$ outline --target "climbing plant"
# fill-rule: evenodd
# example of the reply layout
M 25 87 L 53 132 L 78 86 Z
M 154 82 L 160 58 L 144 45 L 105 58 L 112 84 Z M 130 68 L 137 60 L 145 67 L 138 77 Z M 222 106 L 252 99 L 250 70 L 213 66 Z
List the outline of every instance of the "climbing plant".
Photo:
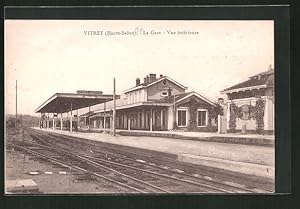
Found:
M 263 133 L 264 127 L 264 114 L 265 102 L 263 99 L 259 98 L 256 102 L 256 104 L 255 106 L 249 105 L 249 119 L 251 119 L 251 118 L 256 120 L 256 133 L 261 134 Z M 237 107 L 236 104 L 232 103 L 230 105 L 230 109 L 229 128 L 230 132 L 235 132 L 236 128 L 236 119 L 238 118 L 242 119 L 243 115 L 243 112 L 242 107 Z
M 216 122 L 218 119 L 218 115 L 222 115 L 220 116 L 224 115 L 223 108 L 222 109 L 221 105 L 217 104 L 216 107 L 212 108 L 209 109 L 210 117 L 211 118 L 215 119 Z
M 256 120 L 256 131 L 258 134 L 262 134 L 264 129 L 264 115 L 265 101 L 260 98 L 256 101 L 256 107 L 255 105 L 254 112 L 255 112 L 254 116 Z
M 236 104 L 232 103 L 230 105 L 230 113 L 229 124 L 229 128 L 230 132 L 235 132 L 236 128 L 236 118 L 239 117 L 239 111 L 240 113 L 238 106 L 237 108 Z
M 208 122 L 207 126 L 210 131 L 215 131 L 213 132 L 217 131 L 217 125 L 218 115 L 221 113 L 217 111 L 220 111 L 214 107 L 213 108 L 212 106 L 208 108 Z M 212 121 L 213 119 L 214 123 Z
M 178 130 L 177 122 L 175 121 L 174 120 L 173 128 L 174 130 Z
M 195 129 L 197 126 L 197 116 L 198 102 L 193 98 L 191 98 L 190 103 L 189 101 L 188 105 L 190 112 L 190 114 L 189 127 L 187 128 L 191 129 Z

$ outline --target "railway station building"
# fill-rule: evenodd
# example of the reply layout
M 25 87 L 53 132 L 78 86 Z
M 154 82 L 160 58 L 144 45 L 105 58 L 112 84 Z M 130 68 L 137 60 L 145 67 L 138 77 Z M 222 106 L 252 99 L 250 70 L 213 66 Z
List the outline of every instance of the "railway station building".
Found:
M 133 87 L 124 91 L 120 98 L 116 100 L 116 129 L 135 130 L 160 131 L 174 130 L 191 131 L 217 131 L 216 112 L 217 104 L 199 93 L 195 92 L 186 92 L 187 87 L 167 76 L 162 75 L 158 76 L 155 74 L 150 74 L 144 77 L 143 82 L 137 78 Z M 80 116 L 81 126 L 88 125 L 93 129 L 105 129 L 111 127 L 113 101 L 97 105 L 97 109 L 92 112 Z M 85 121 L 89 121 L 87 125 Z

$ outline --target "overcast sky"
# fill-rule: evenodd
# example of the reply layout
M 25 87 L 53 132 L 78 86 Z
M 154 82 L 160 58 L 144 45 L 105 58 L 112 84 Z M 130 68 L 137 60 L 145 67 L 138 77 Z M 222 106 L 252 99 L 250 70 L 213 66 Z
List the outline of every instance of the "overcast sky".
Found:
M 143 78 L 146 74 L 153 73 L 166 75 L 195 91 L 216 101 L 220 95 L 220 91 L 246 79 L 251 75 L 267 70 L 270 64 L 274 67 L 274 28 L 273 21 L 125 21 L 83 20 L 5 20 L 5 111 L 9 114 L 15 114 L 15 80 L 18 80 L 18 112 L 22 114 L 29 114 L 34 115 L 34 110 L 52 95 L 58 92 L 75 92 L 79 90 L 100 90 L 107 94 L 112 93 L 113 89 L 113 77 L 116 77 L 117 93 L 134 86 L 136 77 Z M 138 35 L 85 35 L 85 31 L 97 31 L 95 30 L 117 32 L 138 30 Z M 166 30 L 198 32 L 198 34 L 190 35 L 169 35 Z M 151 36 L 151 29 L 162 33 Z M 143 31 L 147 31 L 150 35 L 143 35 Z

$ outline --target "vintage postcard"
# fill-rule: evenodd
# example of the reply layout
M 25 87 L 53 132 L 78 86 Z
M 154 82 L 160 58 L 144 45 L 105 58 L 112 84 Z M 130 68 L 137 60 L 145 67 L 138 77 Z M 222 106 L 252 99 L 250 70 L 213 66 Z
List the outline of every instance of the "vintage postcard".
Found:
M 5 27 L 5 194 L 153 194 L 176 193 L 184 194 L 275 193 L 275 101 L 274 20 L 36 20 L 6 19 Z

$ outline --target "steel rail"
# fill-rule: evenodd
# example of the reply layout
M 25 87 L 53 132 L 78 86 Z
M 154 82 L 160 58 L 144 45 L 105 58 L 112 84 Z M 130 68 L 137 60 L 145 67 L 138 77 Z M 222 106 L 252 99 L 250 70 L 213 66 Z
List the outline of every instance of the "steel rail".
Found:
M 165 169 L 155 165 L 140 163 L 141 165 L 158 169 L 163 171 L 166 172 L 172 173 L 178 176 L 182 176 L 193 180 L 191 181 L 194 182 L 201 184 L 202 186 L 206 185 L 212 187 L 210 188 L 220 189 L 226 187 L 232 188 L 231 189 L 227 189 L 227 188 L 223 191 L 220 192 L 233 192 L 231 193 L 237 192 L 250 193 L 254 193 L 254 191 L 253 190 L 232 185 L 213 180 L 198 177 L 194 176 L 184 173 L 180 173 L 170 170 Z M 97 151 L 97 153 L 107 154 L 107 152 L 111 155 L 117 158 L 127 160 L 125 161 L 130 161 L 134 163 L 139 163 L 133 159 L 121 157 L 115 156 L 119 154 L 112 153 L 111 151 L 105 151 L 106 152 L 101 151 Z M 46 135 L 46 136 L 54 139 L 60 143 L 62 142 L 62 141 L 50 135 Z M 84 154 L 85 157 L 92 158 L 97 160 L 101 160 L 105 161 L 104 159 L 96 158 L 91 156 L 85 155 Z M 72 140 L 72 137 L 68 136 L 61 136 L 71 140 Z M 149 172 L 149 171 L 139 169 L 143 172 Z M 116 162 L 108 161 L 106 162 L 113 163 L 118 163 Z M 42 135 L 44 135 L 39 132 L 37 133 Z M 214 185 L 209 185 L 209 183 L 212 184 L 216 184 Z M 260 190 L 267 192 L 267 190 Z M 80 143 L 84 144 L 86 143 L 82 142 Z M 206 183 L 202 181 L 210 182 Z M 87 143 L 87 145 L 91 145 L 89 144 Z M 140 168 L 136 168 L 134 169 L 138 169 Z M 120 164 L 123 165 L 125 164 Z M 160 174 L 163 175 L 165 174 Z M 166 178 L 166 173 L 165 176 Z M 203 182 L 198 182 L 201 181 Z
M 221 192 L 234 192 L 253 193 L 256 191 L 243 187 L 242 188 L 235 185 L 223 183 L 221 182 L 209 179 L 198 177 L 184 173 L 180 173 L 170 170 L 154 165 L 144 163 L 140 163 L 141 165 L 158 169 L 167 172 L 172 173 L 178 176 L 180 176 L 178 178 L 169 176 L 167 174 L 163 174 L 150 171 L 144 169 L 138 168 L 132 166 L 126 165 L 119 163 L 110 161 L 87 155 L 82 155 L 82 157 L 86 157 L 91 159 L 100 161 L 111 164 L 115 164 L 117 166 L 128 167 L 126 168 L 138 170 L 141 172 L 148 173 L 154 175 L 159 175 L 163 178 L 171 178 L 176 181 L 181 181 L 191 185 L 193 184 L 196 185 L 209 188 L 211 189 L 218 190 Z M 103 154 L 111 153 L 110 154 L 114 157 L 135 163 L 139 163 L 133 159 L 116 156 L 120 154 L 118 154 L 108 151 L 102 152 L 104 151 L 96 151 Z M 58 142 L 62 143 L 63 142 L 56 137 L 46 134 L 42 133 L 38 131 L 34 130 L 33 132 L 40 135 L 44 135 L 44 137 L 49 137 L 54 139 Z M 63 138 L 66 138 L 70 140 L 75 140 L 70 136 L 64 135 Z M 262 189 L 258 189 L 263 192 L 267 192 L 270 190 Z M 193 180 L 182 179 L 179 179 L 182 176 Z M 79 141 L 80 143 L 84 145 L 84 144 L 91 145 L 91 144 Z M 210 183 L 198 182 L 196 181 L 205 181 Z M 42 139 L 45 143 L 52 144 L 48 142 L 46 142 Z M 209 185 L 209 183 L 212 184 L 216 184 L 214 185 Z M 229 189 L 225 188 L 227 187 L 231 189 Z M 240 185 L 243 186 L 245 185 Z
M 72 154 L 74 153 L 66 152 L 66 151 L 59 148 L 55 147 L 56 150 L 61 152 L 67 155 L 75 157 L 80 159 L 86 162 L 89 162 L 89 164 L 93 164 L 95 166 L 100 167 L 102 168 L 118 174 L 124 176 L 129 179 L 140 183 L 156 189 L 161 192 L 168 193 L 170 193 L 171 192 L 166 190 L 151 184 L 136 178 L 129 176 L 114 169 L 112 169 L 106 166 L 104 166 L 90 160 L 90 159 L 77 155 Z M 50 144 L 50 147 L 43 145 L 42 146 L 49 149 L 54 149 L 53 145 L 47 142 L 45 142 L 45 140 L 40 138 L 39 136 L 35 136 L 46 143 Z
M 146 167 L 150 167 L 156 169 L 158 169 L 162 171 L 171 173 L 180 177 L 171 177 L 177 179 L 181 181 L 189 181 L 190 183 L 194 182 L 196 184 L 209 186 L 212 188 L 214 188 L 221 189 L 217 186 L 224 187 L 231 187 L 230 191 L 235 192 L 253 193 L 254 191 L 250 189 L 244 188 L 242 188 L 224 183 L 218 182 L 219 181 L 214 181 L 209 179 L 201 178 L 184 173 L 180 173 L 175 171 L 166 169 L 158 166 L 139 162 L 133 159 L 125 158 L 119 158 L 121 159 L 132 162 L 133 163 L 139 163 L 142 165 Z M 127 165 L 121 164 L 117 162 L 113 161 L 108 161 L 104 159 L 87 155 L 81 155 L 83 156 L 91 159 L 118 165 L 125 166 L 129 166 Z M 141 168 L 134 168 L 141 170 L 139 171 L 151 173 L 153 171 L 149 171 Z M 196 182 L 199 181 L 206 181 L 212 184 L 218 184 L 216 185 L 209 185 L 208 183 L 202 182 Z M 185 179 L 185 180 L 177 178 L 184 177 L 191 179 L 189 180 Z M 160 174 L 158 175 L 163 175 L 167 177 L 167 174 Z M 128 167 L 132 167 L 134 166 L 130 166 Z M 228 191 L 228 189 L 225 190 Z
M 143 190 L 133 187 L 111 179 L 104 176 L 96 173 L 96 172 L 89 171 L 83 168 L 81 168 L 75 165 L 70 165 L 64 162 L 51 157 L 40 153 L 18 145 L 10 143 L 8 143 L 8 145 L 13 147 L 18 148 L 36 156 L 41 157 L 55 164 L 56 164 L 73 169 L 79 170 L 84 172 L 85 173 L 93 175 L 97 177 L 105 180 L 112 183 L 127 189 L 130 189 L 137 192 L 144 193 L 148 193 Z M 44 145 L 43 146 L 44 148 Z
M 217 190 L 219 192 L 233 192 L 223 189 L 214 187 L 209 185 L 203 184 L 196 182 L 184 179 L 180 179 L 175 177 L 169 176 L 166 174 L 157 173 L 152 171 L 149 171 L 144 169 L 138 168 L 131 166 L 113 162 L 106 160 L 84 155 L 84 157 L 90 158 L 94 160 L 111 164 L 122 167 L 130 169 L 135 170 L 142 172 L 147 173 L 158 176 L 167 180 L 173 180 L 178 182 L 181 184 L 187 184 L 194 187 L 197 186 L 204 187 L 207 189 Z
M 118 163 L 109 161 L 107 160 L 96 158 L 89 156 L 78 155 L 77 157 L 82 159 L 83 160 L 89 160 L 89 162 L 95 165 L 111 171 L 114 172 L 125 175 L 130 178 L 134 178 L 136 180 L 140 180 L 133 177 L 131 177 L 116 170 L 100 164 L 93 161 L 90 161 L 88 158 L 115 165 L 121 167 L 129 169 L 146 173 L 150 174 L 150 175 L 165 179 L 165 180 L 170 181 L 176 181 L 182 185 L 188 185 L 194 187 L 201 187 L 207 189 L 212 190 L 215 192 L 223 192 L 232 193 L 235 191 L 232 191 L 215 187 L 207 184 L 183 179 L 181 179 L 163 174 L 138 168 L 131 166 Z M 50 144 L 48 145 L 53 146 L 51 143 L 47 142 L 39 136 L 35 135 L 37 138 L 45 143 Z M 61 150 L 61 152 L 65 152 L 66 154 L 70 154 L 59 148 L 57 148 L 57 150 Z M 51 136 L 51 138 L 57 139 L 56 138 Z M 178 175 L 179 174 L 172 171 L 174 173 Z M 155 187 L 157 186 L 151 185 Z M 224 185 L 227 186 L 229 185 Z M 164 191 L 167 192 L 169 191 Z

